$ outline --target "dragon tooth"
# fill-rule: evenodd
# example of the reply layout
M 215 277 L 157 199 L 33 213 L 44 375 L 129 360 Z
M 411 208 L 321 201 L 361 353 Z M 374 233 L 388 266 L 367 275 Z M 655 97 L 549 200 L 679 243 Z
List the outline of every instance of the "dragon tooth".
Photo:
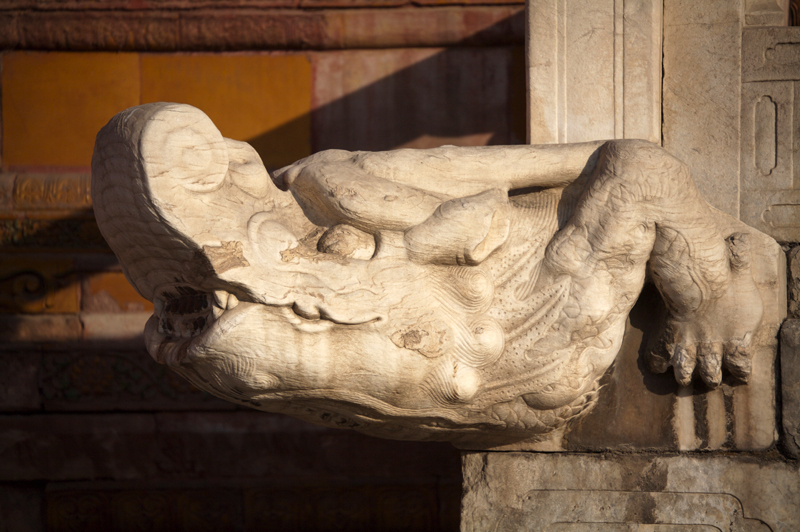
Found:
M 239 303 L 239 302 L 238 298 L 234 295 L 229 293 L 227 303 L 227 309 L 232 309 L 236 307 Z
M 213 290 L 213 296 L 217 307 L 225 310 L 229 296 L 228 292 L 221 290 Z

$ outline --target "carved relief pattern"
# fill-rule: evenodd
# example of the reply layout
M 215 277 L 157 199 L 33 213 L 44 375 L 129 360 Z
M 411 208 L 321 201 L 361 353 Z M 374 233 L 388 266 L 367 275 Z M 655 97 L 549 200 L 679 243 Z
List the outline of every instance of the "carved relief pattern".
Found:
M 741 174 L 740 216 L 742 220 L 781 241 L 800 241 L 800 123 L 796 120 L 800 113 L 800 35 L 795 28 L 772 27 L 744 29 L 742 43 L 742 75 Z
M 54 260 L 47 266 L 38 261 L 12 260 L 7 259 L 0 269 L 0 313 L 18 312 L 29 313 L 45 312 L 50 313 L 78 312 L 78 293 L 76 273 L 69 267 L 69 262 Z
M 85 209 L 91 207 L 90 175 L 82 174 L 18 174 L 15 181 L 14 192 L 15 207 L 20 210 Z
M 755 153 L 754 158 L 756 166 L 763 176 L 769 176 L 777 163 L 777 104 L 768 96 L 764 96 L 758 100 L 754 110 L 755 114 L 754 121 L 755 125 L 754 144 L 754 149 Z
M 795 241 L 800 234 L 800 190 L 796 188 L 799 181 L 797 177 L 798 163 L 795 145 L 798 141 L 794 118 L 798 104 L 795 92 L 795 83 L 787 81 L 744 83 L 742 90 L 742 175 L 741 216 L 744 221 L 782 240 Z

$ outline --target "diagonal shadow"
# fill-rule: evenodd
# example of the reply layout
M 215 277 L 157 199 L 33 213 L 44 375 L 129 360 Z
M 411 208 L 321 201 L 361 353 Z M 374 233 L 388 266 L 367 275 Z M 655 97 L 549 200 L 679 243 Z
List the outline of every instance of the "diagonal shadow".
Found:
M 439 51 L 435 49 L 400 49 L 391 51 L 381 50 L 345 51 L 316 58 L 314 67 L 316 75 L 325 70 L 326 76 L 315 75 L 315 84 L 320 78 L 337 80 L 338 86 L 314 87 L 314 93 L 329 102 L 312 106 L 312 111 L 247 141 L 256 148 L 268 168 L 272 169 L 290 163 L 277 153 L 292 151 L 286 140 L 300 138 L 303 132 L 312 131 L 311 152 L 334 149 L 379 151 L 403 147 L 426 148 L 444 145 L 520 144 L 525 140 L 525 71 L 523 46 L 474 47 L 470 42 L 483 42 L 482 34 L 493 35 L 504 32 L 522 36 L 525 14 L 521 12 L 452 47 Z M 358 85 L 354 78 L 368 78 L 384 67 L 379 62 L 388 60 L 407 65 L 370 83 Z M 357 87 L 348 92 L 348 84 Z

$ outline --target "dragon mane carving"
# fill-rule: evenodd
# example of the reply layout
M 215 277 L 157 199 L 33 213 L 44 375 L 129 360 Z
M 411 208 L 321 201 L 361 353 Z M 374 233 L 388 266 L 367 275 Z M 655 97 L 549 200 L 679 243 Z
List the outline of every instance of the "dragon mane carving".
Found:
M 649 368 L 660 373 L 672 366 L 679 383 L 686 384 L 696 375 L 713 387 L 721 382 L 723 369 L 745 381 L 750 371 L 750 345 L 762 319 L 762 301 L 750 267 L 752 241 L 775 242 L 705 204 L 684 164 L 656 145 L 641 141 L 610 141 L 567 145 L 515 146 L 369 152 L 324 151 L 269 174 L 250 145 L 223 138 L 206 114 L 188 105 L 157 103 L 131 108 L 115 116 L 98 134 L 92 166 L 94 208 L 99 226 L 135 288 L 156 306 L 144 333 L 150 354 L 203 390 L 244 405 L 389 438 L 470 441 L 543 437 L 593 407 L 600 379 L 618 354 L 628 314 L 650 273 L 671 313 L 660 346 L 649 354 Z

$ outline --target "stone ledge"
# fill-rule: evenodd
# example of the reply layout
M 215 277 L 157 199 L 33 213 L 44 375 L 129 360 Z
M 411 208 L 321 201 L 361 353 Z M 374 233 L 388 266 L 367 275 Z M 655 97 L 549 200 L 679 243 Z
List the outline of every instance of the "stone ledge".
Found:
M 651 525 L 674 525 L 664 530 L 718 530 L 726 532 L 787 532 L 800 530 L 800 508 L 797 504 L 797 496 L 800 491 L 800 476 L 797 464 L 745 456 L 695 455 L 666 456 L 662 455 L 622 454 L 597 455 L 518 453 L 476 453 L 462 454 L 464 485 L 462 504 L 462 531 L 568 530 L 577 532 L 607 530 L 662 530 Z
M 40 11 L 0 12 L 0 49 L 145 51 L 222 51 L 288 49 L 312 50 L 363 48 L 512 45 L 522 44 L 524 40 L 524 6 L 487 6 L 372 9 L 300 10 L 259 10 L 249 9 L 133 12 L 125 11 Z

